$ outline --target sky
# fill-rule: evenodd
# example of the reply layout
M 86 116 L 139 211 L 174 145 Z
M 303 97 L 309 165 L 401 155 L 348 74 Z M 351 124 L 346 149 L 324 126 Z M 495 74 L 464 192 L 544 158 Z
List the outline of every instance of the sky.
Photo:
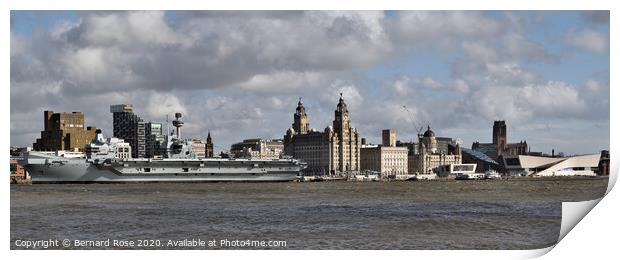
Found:
M 380 143 L 381 129 L 394 128 L 400 141 L 411 141 L 420 128 L 429 125 L 438 136 L 458 138 L 469 148 L 474 141 L 491 142 L 493 120 L 506 120 L 509 142 L 527 141 L 532 151 L 572 154 L 597 153 L 610 147 L 610 92 L 609 11 L 233 11 L 11 11 L 10 88 L 11 146 L 31 146 L 43 129 L 43 111 L 82 111 L 86 116 L 86 125 L 95 125 L 108 135 L 112 133 L 112 117 L 108 106 L 115 104 L 133 104 L 138 115 L 146 121 L 165 122 L 166 116 L 180 111 L 184 116 L 183 137 L 204 138 L 210 130 L 217 151 L 228 150 L 231 144 L 249 138 L 281 138 L 291 126 L 297 102 L 302 97 L 312 128 L 321 131 L 331 124 L 340 92 L 348 105 L 352 124 L 370 143 Z

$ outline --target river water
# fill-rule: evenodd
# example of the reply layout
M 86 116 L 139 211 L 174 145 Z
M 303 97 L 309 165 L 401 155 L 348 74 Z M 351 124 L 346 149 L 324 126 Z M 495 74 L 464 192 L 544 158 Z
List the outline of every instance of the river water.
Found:
M 23 241 L 50 240 L 70 240 L 70 245 L 49 248 L 90 249 L 261 249 L 265 248 L 278 249 L 527 249 L 542 248 L 555 244 L 559 235 L 561 219 L 561 202 L 590 200 L 603 196 L 607 186 L 608 178 L 506 180 L 496 181 L 338 182 L 286 183 L 154 183 L 132 184 L 57 184 L 11 185 L 10 237 L 12 249 L 25 249 Z M 133 246 L 119 244 L 76 245 L 74 241 L 135 241 Z M 229 243 L 221 241 L 285 241 L 286 245 Z M 170 242 L 198 241 L 215 241 L 213 245 L 176 244 L 169 246 Z

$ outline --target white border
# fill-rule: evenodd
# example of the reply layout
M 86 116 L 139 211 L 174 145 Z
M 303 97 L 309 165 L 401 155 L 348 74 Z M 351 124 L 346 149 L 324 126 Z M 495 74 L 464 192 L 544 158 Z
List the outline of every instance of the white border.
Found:
M 9 91 L 10 77 L 10 10 L 59 10 L 72 9 L 95 10 L 123 10 L 127 9 L 156 10 L 213 9 L 217 10 L 252 9 L 265 10 L 269 9 L 374 10 L 409 9 L 426 10 L 564 10 L 611 10 L 611 46 L 618 46 L 615 31 L 618 27 L 617 19 L 613 19 L 616 11 L 612 1 L 593 0 L 585 1 L 543 1 L 524 0 L 509 2 L 485 0 L 459 1 L 451 1 L 441 0 L 410 2 L 392 0 L 372 1 L 341 1 L 315 0 L 300 4 L 296 1 L 273 0 L 251 1 L 228 0 L 224 1 L 199 1 L 186 0 L 164 1 L 125 1 L 115 0 L 92 2 L 70 0 L 48 1 L 23 0 L 10 2 L 2 1 L 3 11 L 0 15 L 3 25 L 3 58 L 2 73 L 5 84 L 4 91 Z M 145 257 L 160 259 L 181 257 L 250 258 L 288 259 L 292 258 L 313 259 L 324 256 L 368 259 L 377 257 L 406 258 L 417 257 L 439 259 L 470 258 L 483 259 L 522 258 L 534 257 L 544 254 L 552 248 L 527 251 L 501 251 L 497 250 L 483 251 L 302 251 L 178 251 L 73 251 L 69 252 L 49 251 L 9 251 L 10 217 L 10 196 L 2 196 L 1 202 L 5 211 L 1 219 L 5 236 L 2 237 L 2 246 L 11 257 L 43 258 L 50 259 L 84 258 L 107 259 L 114 257 Z M 618 192 L 611 191 L 607 197 L 584 218 L 546 258 L 553 259 L 580 258 L 617 255 L 615 248 L 618 235 Z M 618 160 L 614 152 L 618 150 L 617 139 L 617 121 L 611 116 L 610 147 L 614 177 L 610 179 L 610 189 L 615 182 L 618 171 Z M 3 158 L 8 158 L 10 127 L 4 127 L 1 131 L 5 138 L 1 138 Z M 3 111 L 6 122 L 10 122 L 10 97 L 8 93 L 2 96 Z M 611 57 L 610 72 L 615 71 L 617 59 L 615 48 L 611 47 L 610 52 Z M 611 100 L 618 96 L 617 88 L 611 87 Z M 618 106 L 611 102 L 611 111 L 617 111 Z M 614 73 L 610 73 L 612 85 L 616 82 Z M 7 195 L 9 186 L 7 181 L 3 186 Z

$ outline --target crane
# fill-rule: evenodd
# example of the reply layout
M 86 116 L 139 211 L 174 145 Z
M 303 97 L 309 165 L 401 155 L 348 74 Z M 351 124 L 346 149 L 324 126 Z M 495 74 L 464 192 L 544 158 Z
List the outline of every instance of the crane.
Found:
M 407 107 L 408 106 L 403 105 L 402 107 L 407 113 L 413 125 L 415 130 L 417 131 L 417 136 L 419 140 L 422 136 L 421 134 L 423 129 L 423 126 L 418 123 L 414 120 L 413 116 L 410 111 Z

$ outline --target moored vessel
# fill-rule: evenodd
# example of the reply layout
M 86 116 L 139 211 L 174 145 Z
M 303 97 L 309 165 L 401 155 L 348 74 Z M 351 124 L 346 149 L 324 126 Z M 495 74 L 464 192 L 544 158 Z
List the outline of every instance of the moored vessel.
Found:
M 455 175 L 455 179 L 458 180 L 480 180 L 485 178 L 485 174 L 483 173 L 458 173 Z
M 272 181 L 291 181 L 296 179 L 301 170 L 305 168 L 305 163 L 291 158 L 268 159 L 218 158 L 197 158 L 188 141 L 180 139 L 178 127 L 177 134 L 166 136 L 166 144 L 164 158 L 131 158 L 131 147 L 121 139 L 115 138 L 104 138 L 101 130 L 97 130 L 95 140 L 86 146 L 84 157 L 74 158 L 64 157 L 48 152 L 26 152 L 20 162 L 30 174 L 33 183 L 102 182 L 183 182 L 234 181 L 249 182 Z
M 501 174 L 494 170 L 490 169 L 485 172 L 485 179 L 501 179 Z

